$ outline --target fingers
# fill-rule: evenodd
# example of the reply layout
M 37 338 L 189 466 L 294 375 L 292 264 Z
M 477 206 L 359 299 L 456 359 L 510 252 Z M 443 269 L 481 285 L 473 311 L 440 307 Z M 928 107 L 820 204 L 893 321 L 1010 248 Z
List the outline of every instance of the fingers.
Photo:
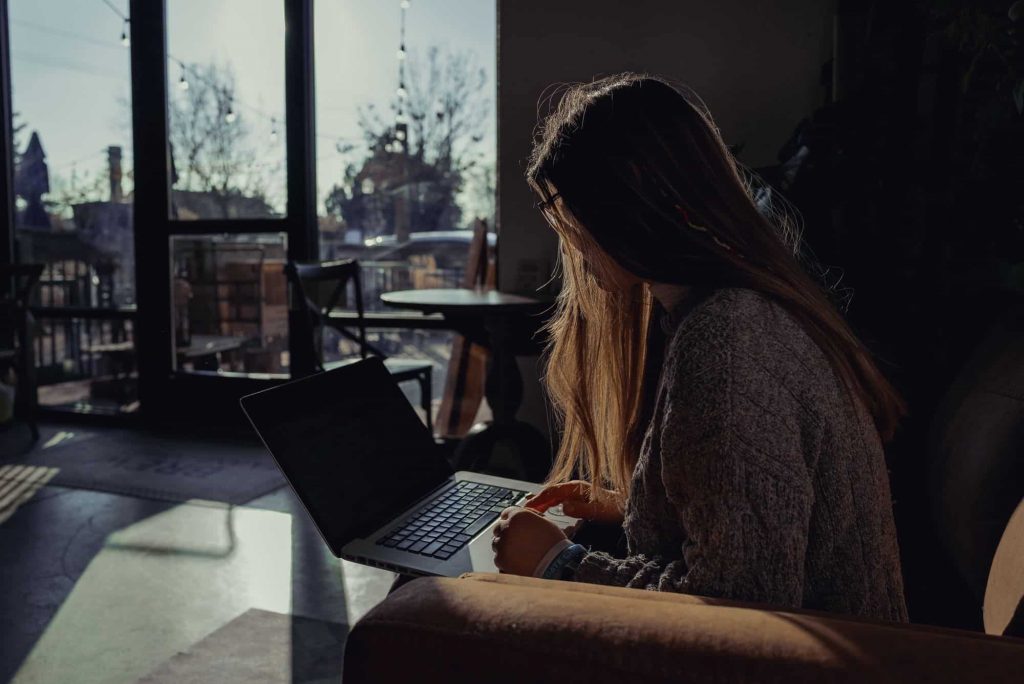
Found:
M 512 522 L 512 518 L 517 514 L 526 514 L 528 510 L 518 506 L 514 506 L 505 509 L 500 515 L 498 521 L 492 529 L 492 549 L 498 552 L 498 546 L 502 537 L 508 530 Z M 533 511 L 529 511 L 530 515 L 535 514 Z
M 554 506 L 572 499 L 579 499 L 585 496 L 585 483 L 575 481 L 548 486 L 531 497 L 527 497 L 526 507 L 542 513 Z
M 495 565 L 499 572 L 503 572 L 507 569 L 505 561 L 507 555 L 505 545 L 507 541 L 504 536 L 508 532 L 512 517 L 518 511 L 523 509 L 516 507 L 510 507 L 502 512 L 498 521 L 492 529 L 492 536 L 491 547 L 495 557 Z
M 502 512 L 492 528 L 491 548 L 494 555 L 494 564 L 499 571 L 515 574 L 531 574 L 545 552 L 554 544 L 565 539 L 566 535 L 559 526 L 545 518 L 538 512 L 520 507 L 510 507 Z
M 506 532 L 508 523 L 504 519 L 492 528 L 492 532 L 493 536 L 491 542 L 491 548 L 495 558 L 495 565 L 499 571 L 503 571 L 503 559 L 504 555 L 501 548 L 502 542 L 502 535 Z

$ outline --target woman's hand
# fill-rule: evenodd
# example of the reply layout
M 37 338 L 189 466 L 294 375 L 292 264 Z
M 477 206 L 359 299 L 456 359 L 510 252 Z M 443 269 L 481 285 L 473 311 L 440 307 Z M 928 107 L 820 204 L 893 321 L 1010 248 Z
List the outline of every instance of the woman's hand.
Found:
M 567 537 L 558 526 L 535 511 L 515 506 L 503 510 L 497 525 L 493 529 L 494 538 L 492 542 L 492 547 L 495 553 L 495 565 L 503 573 L 527 576 L 532 576 L 537 566 L 551 548 Z
M 535 494 L 527 495 L 525 506 L 542 514 L 552 507 L 561 504 L 563 513 L 568 516 L 604 523 L 622 524 L 624 517 L 624 503 L 619 493 L 609 490 L 601 490 L 596 500 L 591 500 L 591 485 L 586 481 L 574 480 L 568 482 L 550 485 Z

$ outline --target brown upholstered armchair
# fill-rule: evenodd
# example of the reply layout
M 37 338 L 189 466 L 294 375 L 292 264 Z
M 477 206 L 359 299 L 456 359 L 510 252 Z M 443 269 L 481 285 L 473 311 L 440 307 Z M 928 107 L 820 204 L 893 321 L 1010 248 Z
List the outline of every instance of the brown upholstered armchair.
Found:
M 1024 640 L 930 627 L 877 623 L 806 611 L 781 610 L 683 595 L 500 575 L 470 574 L 458 579 L 426 578 L 407 583 L 357 623 L 347 641 L 343 682 L 350 684 L 377 682 L 418 682 L 531 684 L 581 682 L 592 684 L 707 682 L 913 682 L 1024 682 Z

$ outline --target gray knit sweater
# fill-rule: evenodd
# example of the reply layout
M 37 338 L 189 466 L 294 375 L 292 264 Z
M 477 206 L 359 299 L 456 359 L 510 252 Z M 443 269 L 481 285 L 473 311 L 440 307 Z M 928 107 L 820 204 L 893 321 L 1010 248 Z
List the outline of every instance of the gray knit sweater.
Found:
M 652 417 L 633 476 L 624 522 L 629 556 L 619 560 L 599 551 L 586 554 L 575 574 L 576 581 L 670 591 L 786 606 L 816 609 L 894 621 L 907 621 L 888 479 L 880 439 L 869 415 L 859 402 L 850 402 L 822 352 L 794 319 L 778 305 L 750 290 L 728 289 L 712 293 L 683 315 L 677 311 L 662 320 L 669 338 Z

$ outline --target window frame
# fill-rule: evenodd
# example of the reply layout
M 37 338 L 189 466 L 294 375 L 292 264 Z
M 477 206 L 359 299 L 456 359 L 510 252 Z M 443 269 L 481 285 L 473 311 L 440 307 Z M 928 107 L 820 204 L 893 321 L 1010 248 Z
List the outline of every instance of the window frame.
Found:
M 134 320 L 140 406 L 145 416 L 196 415 L 241 417 L 235 402 L 245 392 L 260 390 L 285 379 L 254 375 L 223 374 L 207 375 L 174 372 L 171 235 L 286 233 L 288 260 L 313 262 L 319 258 L 319 226 L 317 213 L 314 0 L 284 0 L 285 62 L 285 93 L 286 213 L 283 217 L 260 219 L 217 219 L 177 220 L 170 217 L 169 95 L 167 57 L 167 0 L 129 0 L 133 159 L 147 160 L 142 164 L 134 163 L 134 228 L 136 310 L 83 312 L 82 307 L 46 307 L 37 311 L 50 319 L 112 316 Z M 0 223 L 0 263 L 12 263 L 16 257 L 13 183 L 12 116 L 10 65 L 9 0 L 0 0 Z M 375 327 L 396 328 L 451 329 L 441 318 L 390 312 L 373 316 Z M 299 336 L 290 333 L 290 377 L 302 377 L 316 368 L 311 351 L 295 344 Z M 305 322 L 289 288 L 289 331 Z M 0 282 L 0 297 L 11 284 Z
M 241 394 L 267 386 L 272 380 L 258 376 L 204 375 L 175 372 L 171 314 L 171 235 L 286 233 L 288 260 L 316 261 L 318 253 L 315 194 L 315 125 L 313 102 L 313 0 L 280 0 L 284 3 L 285 78 L 286 213 L 281 218 L 224 220 L 220 219 L 177 220 L 170 217 L 169 92 L 167 82 L 167 0 L 130 0 L 134 151 L 137 159 L 153 160 L 135 167 L 135 213 L 136 263 L 148 265 L 137 272 L 139 398 L 145 413 L 177 414 L 184 405 L 220 413 L 238 410 L 233 401 Z M 314 367 L 308 351 L 295 345 L 296 335 L 289 334 L 291 377 L 303 376 Z M 289 306 L 289 331 L 300 323 Z
M 13 120 L 11 97 L 10 42 L 8 0 L 0 0 L 0 263 L 13 263 L 14 255 L 14 242 L 15 200 L 13 192 Z M 0 299 L 10 293 L 11 282 L 0 282 Z

